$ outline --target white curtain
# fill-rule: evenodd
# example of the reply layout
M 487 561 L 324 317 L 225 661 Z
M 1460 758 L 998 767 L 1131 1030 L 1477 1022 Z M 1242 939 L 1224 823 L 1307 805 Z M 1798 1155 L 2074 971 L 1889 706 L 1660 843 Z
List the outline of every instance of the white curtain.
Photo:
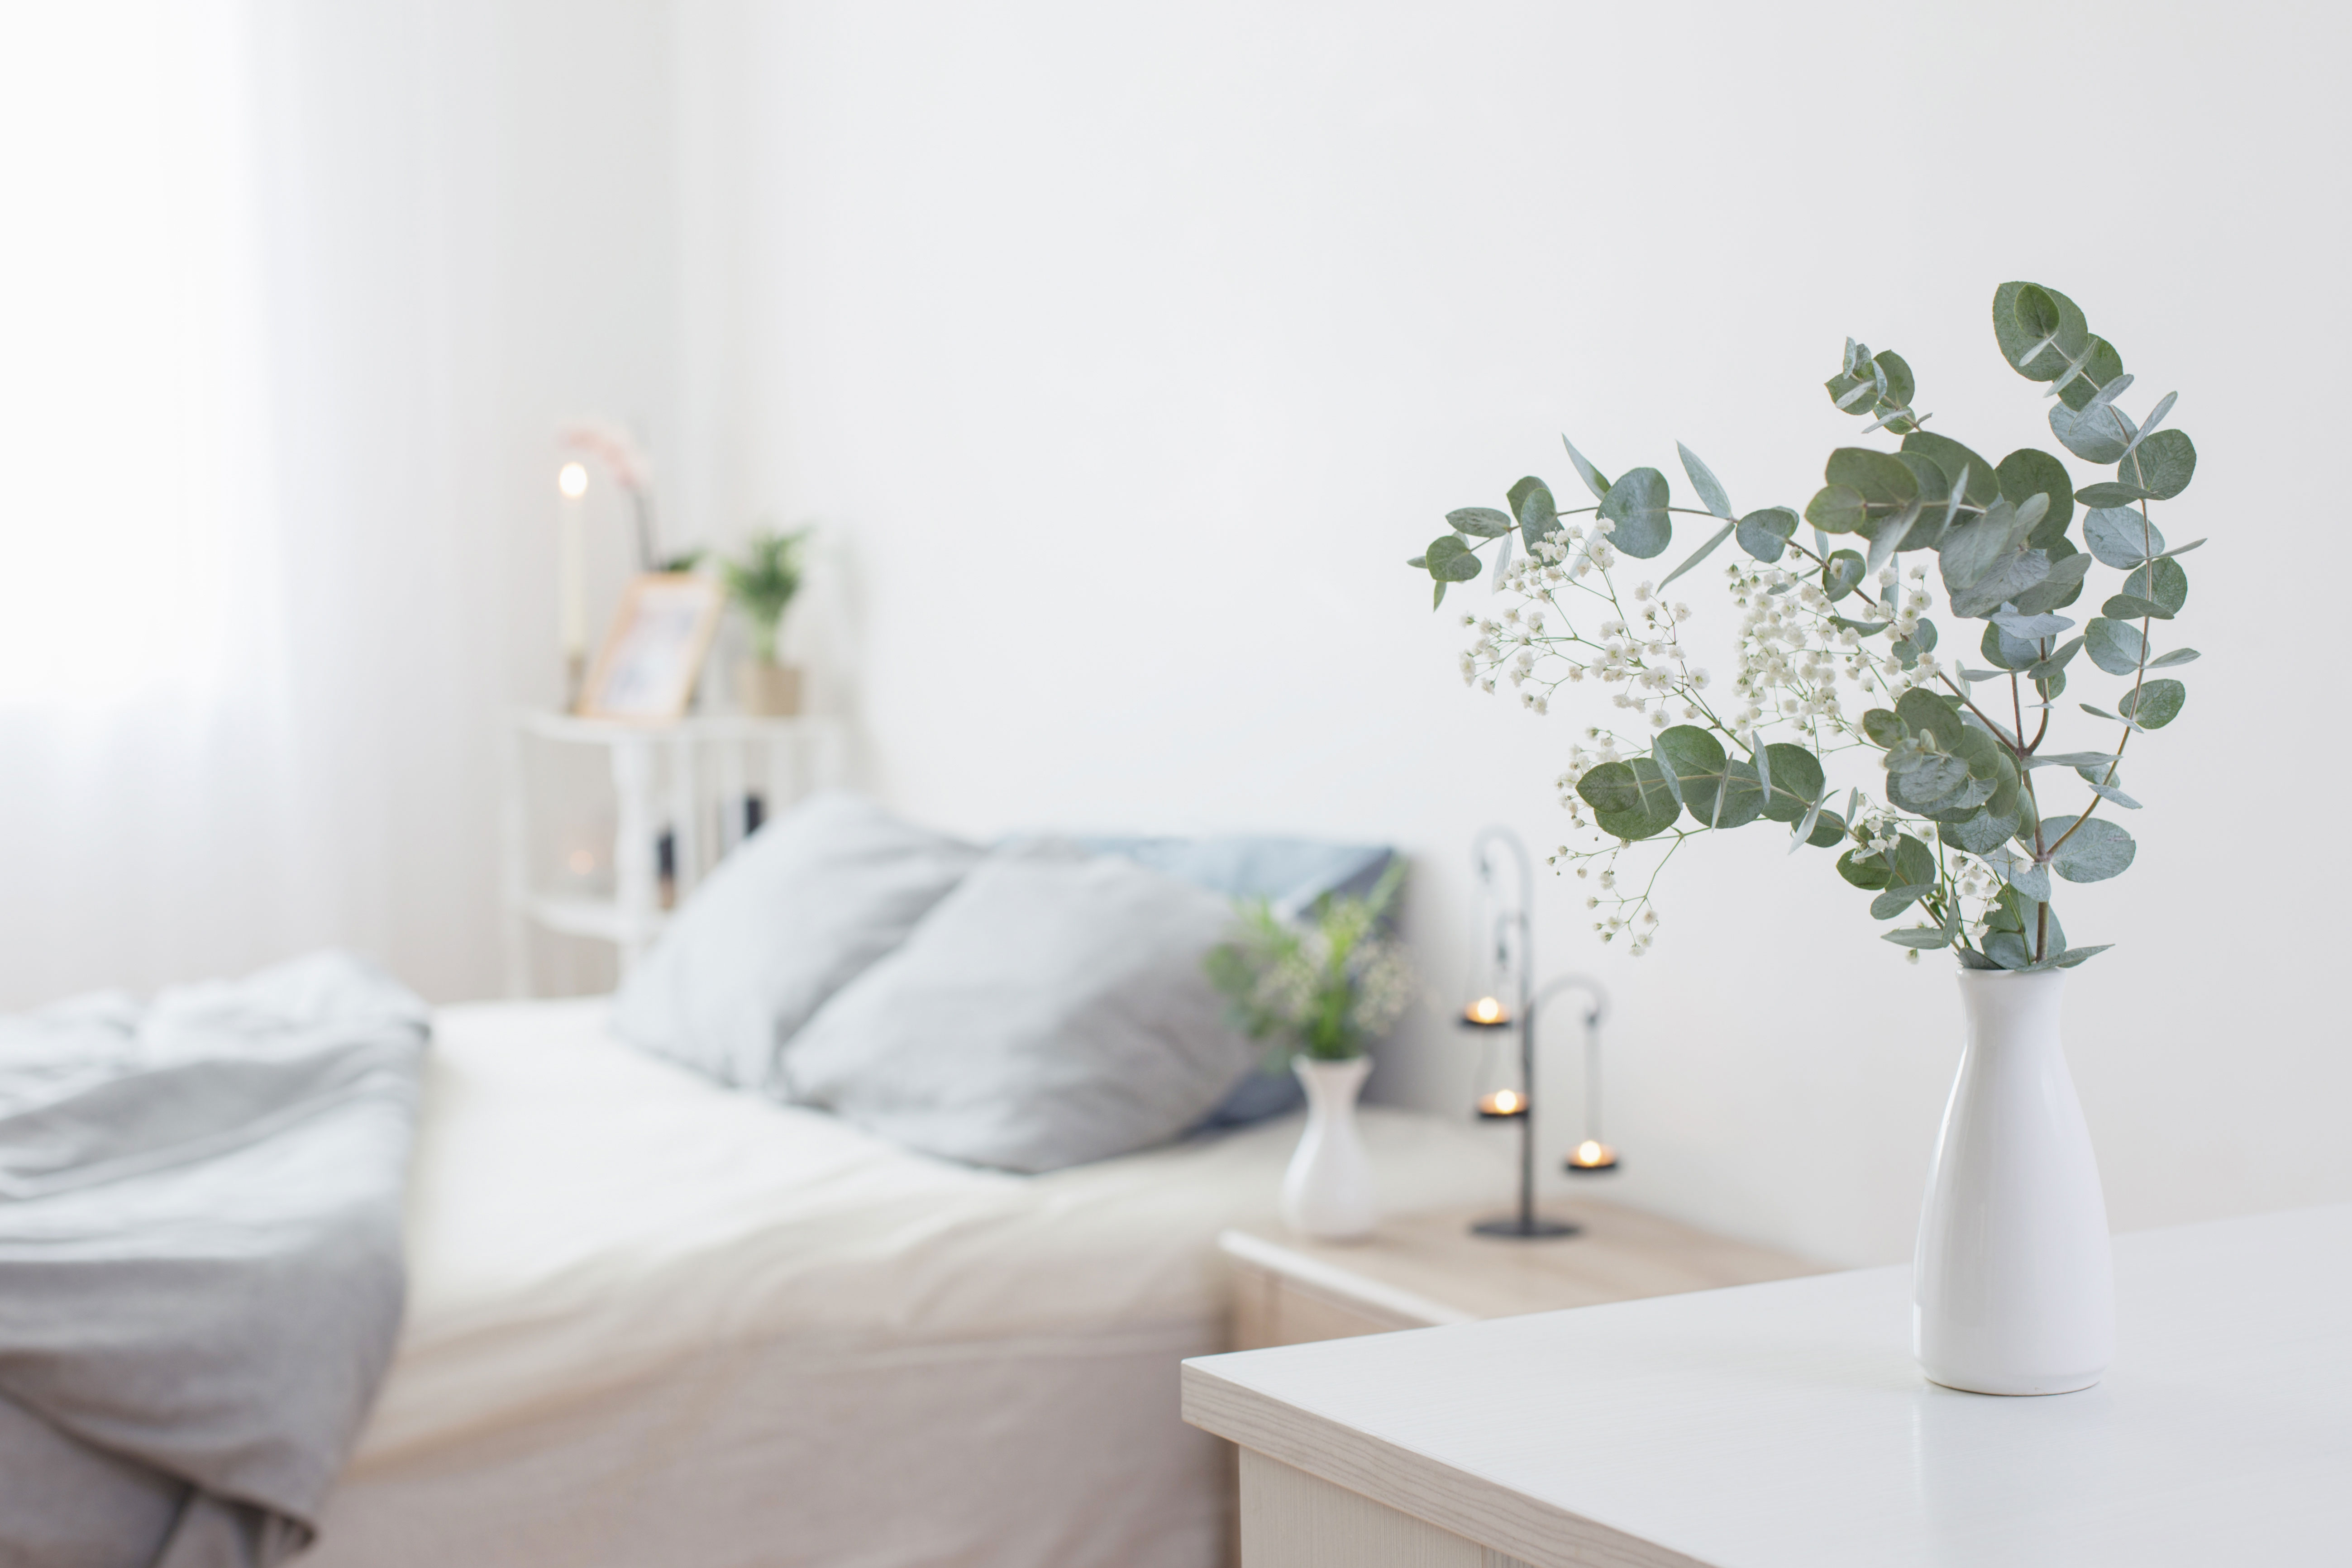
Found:
M 234 0 L 84 0 L 0 11 L 0 199 L 11 216 L 0 258 L 0 1008 L 103 984 L 133 986 L 235 970 L 329 942 L 374 956 L 438 999 L 490 992 L 498 982 L 496 726 L 508 700 L 551 695 L 544 452 L 562 418 L 658 391 L 662 270 L 611 210 L 593 216 L 606 247 L 568 240 L 569 204 L 583 188 L 620 205 L 667 166 L 657 146 L 634 165 L 569 126 L 637 143 L 662 118 L 660 65 L 635 59 L 628 5 L 237 3 Z

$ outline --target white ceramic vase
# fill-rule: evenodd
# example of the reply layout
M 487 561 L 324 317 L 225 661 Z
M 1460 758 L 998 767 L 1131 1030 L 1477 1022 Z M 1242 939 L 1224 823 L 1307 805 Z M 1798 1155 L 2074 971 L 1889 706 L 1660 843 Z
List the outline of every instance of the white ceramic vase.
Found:
M 1965 1049 L 1945 1116 L 1923 1208 L 1914 1269 L 1914 1352 L 1928 1379 L 1954 1389 L 1993 1394 L 2056 1394 L 2089 1387 L 2100 1379 L 2113 1354 L 2114 1310 L 2111 1252 L 2103 1193 L 2089 1134 L 2063 1052 L 2059 1020 L 2066 974 L 1963 970 L 1958 976 L 1967 1025 Z
M 1355 1104 L 1372 1063 L 1365 1056 L 1345 1060 L 1317 1060 L 1303 1056 L 1293 1058 L 1293 1068 L 1307 1096 L 1307 1119 L 1302 1137 L 1288 1166 L 1281 1189 L 1280 1212 L 1286 1226 L 1307 1237 L 1329 1240 L 1357 1239 L 1371 1233 L 1378 1215 L 1372 1168 L 1357 1127 Z

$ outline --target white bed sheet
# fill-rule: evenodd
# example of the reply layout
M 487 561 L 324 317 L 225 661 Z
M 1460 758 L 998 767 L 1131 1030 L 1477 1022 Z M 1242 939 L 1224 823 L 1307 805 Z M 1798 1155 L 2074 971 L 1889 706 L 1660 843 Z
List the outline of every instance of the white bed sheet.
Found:
M 1213 1241 L 1221 1227 L 1266 1220 L 1297 1126 L 1292 1120 L 1036 1178 L 979 1171 L 909 1153 L 824 1117 L 725 1089 L 611 1039 L 601 1002 L 481 1005 L 440 1013 L 409 1206 L 409 1314 L 393 1369 L 306 1568 L 415 1563 L 961 1565 L 1205 1567 L 1223 1552 L 1226 1500 L 1222 1447 L 1177 1419 L 1176 1361 L 1223 1348 L 1228 1288 Z M 1505 1195 L 1504 1152 L 1469 1127 L 1373 1109 L 1365 1124 L 1388 1204 L 1405 1208 Z

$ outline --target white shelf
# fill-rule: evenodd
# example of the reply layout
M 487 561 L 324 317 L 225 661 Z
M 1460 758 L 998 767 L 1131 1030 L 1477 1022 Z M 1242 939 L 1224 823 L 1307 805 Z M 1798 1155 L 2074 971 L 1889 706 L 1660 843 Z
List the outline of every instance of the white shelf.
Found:
M 673 721 L 639 721 L 588 717 L 553 710 L 533 709 L 517 710 L 514 721 L 521 731 L 538 739 L 603 745 L 625 741 L 788 742 L 803 740 L 824 742 L 837 737 L 843 726 L 837 718 L 821 715 L 764 717 L 747 715 L 691 715 Z
M 742 837 L 744 802 L 756 795 L 771 816 L 815 791 L 840 784 L 845 771 L 847 726 L 835 716 L 695 715 L 663 722 L 630 722 L 542 710 L 519 710 L 511 715 L 508 748 L 503 884 L 508 920 L 508 990 L 514 996 L 532 994 L 532 933 L 538 931 L 614 944 L 623 974 L 643 955 L 665 923 L 658 847 L 666 841 L 673 874 L 668 895 L 682 901 Z M 534 848 L 539 849 L 532 746 L 598 746 L 605 751 L 614 802 L 612 841 L 603 855 L 614 879 L 610 897 L 570 896 L 536 885 Z
M 562 934 L 623 943 L 641 934 L 648 938 L 656 933 L 667 916 L 662 911 L 635 912 L 625 909 L 617 900 L 557 896 L 531 896 L 525 900 L 523 912 L 540 926 Z

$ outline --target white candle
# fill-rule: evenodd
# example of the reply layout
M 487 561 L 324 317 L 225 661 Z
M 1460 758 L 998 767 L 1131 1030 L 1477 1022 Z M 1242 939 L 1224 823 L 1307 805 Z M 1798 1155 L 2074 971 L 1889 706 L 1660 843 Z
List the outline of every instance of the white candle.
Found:
M 569 668 L 576 668 L 585 655 L 586 631 L 584 541 L 584 499 L 588 478 L 583 465 L 572 462 L 564 464 L 559 472 L 560 510 L 560 631 L 562 648 Z

